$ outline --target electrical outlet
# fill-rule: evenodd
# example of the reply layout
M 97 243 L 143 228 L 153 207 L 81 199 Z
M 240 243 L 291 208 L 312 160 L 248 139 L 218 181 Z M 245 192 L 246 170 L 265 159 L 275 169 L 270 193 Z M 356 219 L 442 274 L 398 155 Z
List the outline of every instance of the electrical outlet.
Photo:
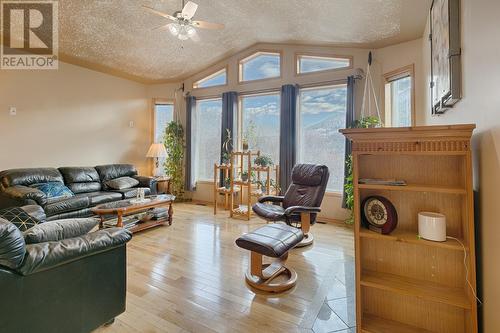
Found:
M 15 116 L 17 115 L 17 111 L 16 107 L 11 107 L 10 106 L 9 111 L 10 116 Z
M 132 128 L 134 128 L 135 124 L 134 125 L 134 121 L 130 121 L 129 123 L 129 127 Z

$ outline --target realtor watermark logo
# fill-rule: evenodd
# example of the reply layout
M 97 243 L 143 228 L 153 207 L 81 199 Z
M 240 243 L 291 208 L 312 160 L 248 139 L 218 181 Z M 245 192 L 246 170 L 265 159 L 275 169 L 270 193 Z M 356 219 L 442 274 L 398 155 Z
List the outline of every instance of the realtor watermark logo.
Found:
M 16 1 L 0 0 L 1 34 L 0 69 L 58 69 L 58 1 Z

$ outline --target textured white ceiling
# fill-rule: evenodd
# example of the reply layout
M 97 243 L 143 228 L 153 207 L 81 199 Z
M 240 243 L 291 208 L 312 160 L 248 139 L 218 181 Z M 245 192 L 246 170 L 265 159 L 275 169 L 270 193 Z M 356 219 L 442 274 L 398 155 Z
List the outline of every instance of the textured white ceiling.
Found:
M 431 0 L 194 0 L 199 6 L 195 19 L 226 24 L 226 28 L 221 31 L 199 30 L 201 42 L 179 41 L 166 31 L 152 31 L 156 27 L 166 24 L 168 20 L 143 10 L 140 5 L 147 5 L 169 14 L 181 8 L 181 0 L 59 0 L 60 46 L 61 59 L 78 64 L 124 75 L 148 82 L 172 80 L 184 78 L 227 56 L 258 42 L 340 45 L 366 47 L 379 47 L 417 38 L 422 35 Z

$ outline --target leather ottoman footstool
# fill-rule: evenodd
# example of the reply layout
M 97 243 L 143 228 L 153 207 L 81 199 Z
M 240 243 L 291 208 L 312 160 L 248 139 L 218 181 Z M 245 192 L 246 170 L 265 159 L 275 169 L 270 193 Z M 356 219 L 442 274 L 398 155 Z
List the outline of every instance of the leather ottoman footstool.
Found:
M 285 263 L 288 256 L 288 251 L 301 242 L 304 236 L 302 230 L 283 224 L 270 224 L 257 229 L 254 231 L 243 235 L 236 240 L 237 246 L 250 251 L 250 269 L 246 274 L 246 282 L 251 286 L 257 289 L 269 292 L 282 292 L 291 288 L 296 285 L 297 275 L 293 269 L 285 267 Z M 263 264 L 262 256 L 277 258 L 272 264 Z M 274 283 L 272 281 L 279 276 L 286 276 L 286 280 Z

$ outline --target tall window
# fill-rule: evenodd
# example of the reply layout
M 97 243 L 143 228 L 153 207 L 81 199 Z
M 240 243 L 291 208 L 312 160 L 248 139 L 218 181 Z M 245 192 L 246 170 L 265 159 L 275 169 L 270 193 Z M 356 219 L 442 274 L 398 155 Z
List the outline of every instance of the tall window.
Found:
M 299 94 L 299 115 L 298 119 L 299 125 L 299 143 L 298 160 L 303 163 L 323 164 L 329 167 L 330 175 L 327 190 L 335 192 L 342 192 L 344 177 L 345 139 L 337 130 L 345 128 L 347 99 L 347 89 L 346 85 L 337 85 L 335 86 L 327 86 L 302 89 Z
M 280 128 L 280 93 L 272 93 L 270 94 L 265 94 L 242 96 L 240 99 L 241 124 L 240 133 L 240 141 L 248 141 L 249 149 L 254 150 L 260 150 L 262 154 L 271 156 L 275 164 L 279 164 Z
M 167 124 L 173 120 L 174 107 L 172 103 L 162 102 L 155 102 L 154 111 L 154 139 L 155 143 L 159 143 L 163 142 L 165 131 Z
M 280 53 L 270 52 L 258 52 L 244 59 L 239 62 L 239 81 L 242 82 L 250 81 L 280 77 L 281 73 L 281 58 Z
M 408 127 L 413 125 L 414 121 L 414 112 L 413 108 L 414 104 L 414 99 L 413 82 L 414 74 L 413 65 L 411 65 L 384 75 L 385 82 L 384 97 L 385 123 L 387 127 Z
M 221 151 L 221 132 L 222 110 L 222 99 L 217 99 L 197 100 L 196 107 L 192 120 L 192 140 L 194 153 L 193 166 L 193 170 L 195 170 L 195 177 L 196 181 L 203 180 L 213 180 L 213 171 L 214 163 L 219 163 Z

